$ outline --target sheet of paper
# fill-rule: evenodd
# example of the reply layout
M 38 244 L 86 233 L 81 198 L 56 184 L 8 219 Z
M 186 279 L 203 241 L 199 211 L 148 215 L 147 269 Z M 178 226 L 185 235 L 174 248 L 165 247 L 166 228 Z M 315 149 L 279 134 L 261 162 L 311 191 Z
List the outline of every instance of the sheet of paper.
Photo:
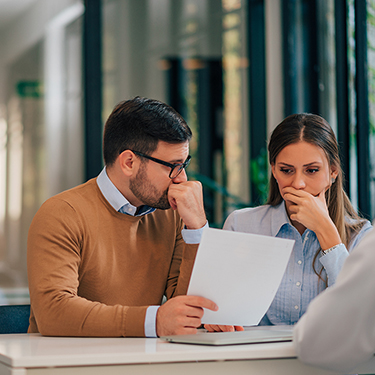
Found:
M 232 325 L 257 325 L 268 309 L 279 287 L 294 245 L 294 240 L 282 239 L 273 237 L 208 228 L 204 230 L 197 254 L 187 294 L 202 296 L 212 300 L 219 306 L 219 310 L 215 312 L 205 309 L 202 323 Z

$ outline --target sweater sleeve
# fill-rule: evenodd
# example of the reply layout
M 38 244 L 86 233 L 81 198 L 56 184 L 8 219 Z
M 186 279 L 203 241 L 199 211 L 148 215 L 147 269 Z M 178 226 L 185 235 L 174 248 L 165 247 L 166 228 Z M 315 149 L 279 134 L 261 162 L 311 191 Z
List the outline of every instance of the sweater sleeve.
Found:
M 297 324 L 294 330 L 294 344 L 298 357 L 305 363 L 337 371 L 350 372 L 359 364 L 373 357 L 375 350 L 375 327 L 374 323 L 375 311 L 375 303 L 373 287 L 375 283 L 374 265 L 375 261 L 375 231 L 373 228 L 348 257 L 339 276 L 335 285 L 327 289 L 314 299 L 309 306 L 307 311 Z
M 39 332 L 43 335 L 52 336 L 144 336 L 144 322 L 147 306 L 137 306 L 107 305 L 98 301 L 91 301 L 78 295 L 80 279 L 79 270 L 81 259 L 80 253 L 84 235 L 83 224 L 70 205 L 55 199 L 51 199 L 44 204 L 35 216 L 29 229 L 28 244 L 28 272 L 31 307 L 32 312 L 30 322 L 29 332 Z
M 167 298 L 168 299 L 178 295 L 186 295 L 194 263 L 196 254 L 198 248 L 198 244 L 186 244 L 183 239 L 182 234 L 183 222 L 180 220 L 177 226 L 176 235 L 175 249 L 171 265 L 165 293 Z

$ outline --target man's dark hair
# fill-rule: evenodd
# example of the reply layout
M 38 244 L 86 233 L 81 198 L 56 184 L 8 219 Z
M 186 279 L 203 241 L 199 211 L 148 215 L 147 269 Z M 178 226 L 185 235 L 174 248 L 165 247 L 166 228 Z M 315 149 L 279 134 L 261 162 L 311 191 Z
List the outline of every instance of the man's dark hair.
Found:
M 149 155 L 157 148 L 159 140 L 169 143 L 183 143 L 191 140 L 192 133 L 189 127 L 180 114 L 170 106 L 157 100 L 143 98 L 138 96 L 133 99 L 124 101 L 116 105 L 106 122 L 104 130 L 103 145 L 103 155 L 106 166 L 111 166 L 122 152 L 126 150 L 134 150 Z

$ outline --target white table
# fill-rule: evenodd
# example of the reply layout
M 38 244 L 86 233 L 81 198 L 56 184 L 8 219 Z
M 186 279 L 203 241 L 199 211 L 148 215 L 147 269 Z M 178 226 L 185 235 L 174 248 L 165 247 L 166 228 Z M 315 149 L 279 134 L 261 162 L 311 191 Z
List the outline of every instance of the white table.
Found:
M 275 343 L 226 346 L 218 347 L 176 344 L 167 343 L 157 339 L 131 338 L 73 338 L 43 337 L 38 334 L 0 335 L 0 375 L 53 374 L 80 374 L 100 375 L 121 374 L 155 374 L 159 373 L 165 375 L 188 374 L 192 375 L 209 374 L 268 374 L 298 374 L 308 375 L 318 374 L 325 375 L 334 373 L 306 366 L 296 359 L 292 343 Z M 362 367 L 360 373 L 375 373 L 375 357 L 374 360 Z

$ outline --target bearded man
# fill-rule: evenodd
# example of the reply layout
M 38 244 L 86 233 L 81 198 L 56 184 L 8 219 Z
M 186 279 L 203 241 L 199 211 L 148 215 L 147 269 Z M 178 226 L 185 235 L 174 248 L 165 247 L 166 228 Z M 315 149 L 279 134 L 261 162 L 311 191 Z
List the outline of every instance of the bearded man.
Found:
M 137 97 L 117 104 L 105 124 L 103 144 L 104 168 L 98 177 L 48 199 L 41 207 L 33 219 L 28 236 L 28 270 L 31 310 L 29 332 L 52 336 L 124 336 L 153 337 L 174 334 L 192 334 L 200 326 L 204 307 L 216 311 L 217 305 L 201 296 L 185 296 L 202 230 L 207 224 L 203 204 L 202 185 L 196 181 L 188 181 L 185 169 L 190 162 L 189 145 L 192 134 L 184 119 L 171 107 L 160 101 Z M 161 305 L 164 295 L 168 301 Z

